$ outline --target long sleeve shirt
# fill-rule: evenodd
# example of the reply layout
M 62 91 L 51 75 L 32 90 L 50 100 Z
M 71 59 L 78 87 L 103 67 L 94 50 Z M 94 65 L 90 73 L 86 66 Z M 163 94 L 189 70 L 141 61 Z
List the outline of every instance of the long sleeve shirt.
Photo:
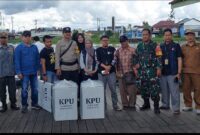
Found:
M 5 45 L 7 46 L 0 45 L 0 78 L 8 76 L 14 76 L 15 74 L 14 58 L 14 47 L 11 45 Z
M 40 67 L 40 60 L 38 48 L 37 49 L 36 45 L 30 44 L 32 45 L 26 45 L 23 43 L 22 43 L 18 45 L 15 50 L 15 68 L 17 76 L 19 74 L 28 75 L 32 74 L 36 74 Z

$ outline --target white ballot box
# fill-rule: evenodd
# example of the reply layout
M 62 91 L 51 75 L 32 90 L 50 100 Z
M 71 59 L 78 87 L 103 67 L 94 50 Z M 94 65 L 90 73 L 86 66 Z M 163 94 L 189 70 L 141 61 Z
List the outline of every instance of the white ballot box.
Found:
M 53 84 L 46 82 L 44 83 L 43 81 L 39 80 L 38 85 L 38 89 L 39 87 L 38 92 L 38 104 L 45 110 L 49 112 L 52 112 L 52 88 Z
M 52 100 L 53 106 L 52 104 L 53 109 L 53 113 L 55 121 L 72 120 L 76 120 L 78 119 L 77 106 L 77 94 L 78 88 L 77 84 L 71 81 L 68 81 L 64 80 L 62 81 L 56 82 L 53 88 L 53 102 Z
M 100 81 L 99 81 L 88 80 L 81 83 L 80 100 L 80 113 L 81 119 L 100 119 L 105 117 L 104 108 L 104 87 L 102 82 Z

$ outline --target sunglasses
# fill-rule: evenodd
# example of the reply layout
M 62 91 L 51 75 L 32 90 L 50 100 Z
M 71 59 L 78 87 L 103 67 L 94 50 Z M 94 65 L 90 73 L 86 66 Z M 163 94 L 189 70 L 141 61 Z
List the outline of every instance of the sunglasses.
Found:
M 1 37 L 0 38 L 2 39 L 6 39 L 8 37 L 3 36 Z

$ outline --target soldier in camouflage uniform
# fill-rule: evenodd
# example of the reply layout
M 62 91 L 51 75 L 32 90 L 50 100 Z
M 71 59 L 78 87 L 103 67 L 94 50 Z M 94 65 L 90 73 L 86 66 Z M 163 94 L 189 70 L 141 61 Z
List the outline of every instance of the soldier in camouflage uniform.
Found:
M 160 113 L 159 106 L 159 102 L 160 98 L 159 95 L 160 89 L 159 82 L 159 78 L 161 74 L 161 57 L 158 57 L 156 54 L 156 50 L 157 44 L 151 40 L 151 33 L 149 29 L 145 29 L 142 31 L 142 35 L 143 37 L 142 42 L 139 43 L 137 47 L 136 52 L 137 57 L 134 57 L 133 59 L 134 67 L 134 71 L 136 75 L 138 78 L 137 85 L 143 99 L 144 99 L 144 103 L 142 107 L 140 107 L 140 110 L 145 110 L 150 109 L 149 97 L 150 98 L 154 101 L 154 112 L 157 113 L 155 114 Z

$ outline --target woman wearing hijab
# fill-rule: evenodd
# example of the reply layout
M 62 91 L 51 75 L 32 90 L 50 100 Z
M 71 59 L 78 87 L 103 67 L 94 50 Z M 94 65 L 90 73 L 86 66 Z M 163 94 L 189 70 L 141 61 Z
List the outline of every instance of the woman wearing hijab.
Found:
M 81 81 L 88 80 L 86 79 L 97 80 L 98 78 L 97 71 L 97 67 L 98 67 L 95 60 L 95 49 L 93 47 L 93 42 L 91 40 L 87 39 L 85 41 L 85 49 L 81 52 L 80 59 L 81 75 L 81 79 L 82 77 Z

